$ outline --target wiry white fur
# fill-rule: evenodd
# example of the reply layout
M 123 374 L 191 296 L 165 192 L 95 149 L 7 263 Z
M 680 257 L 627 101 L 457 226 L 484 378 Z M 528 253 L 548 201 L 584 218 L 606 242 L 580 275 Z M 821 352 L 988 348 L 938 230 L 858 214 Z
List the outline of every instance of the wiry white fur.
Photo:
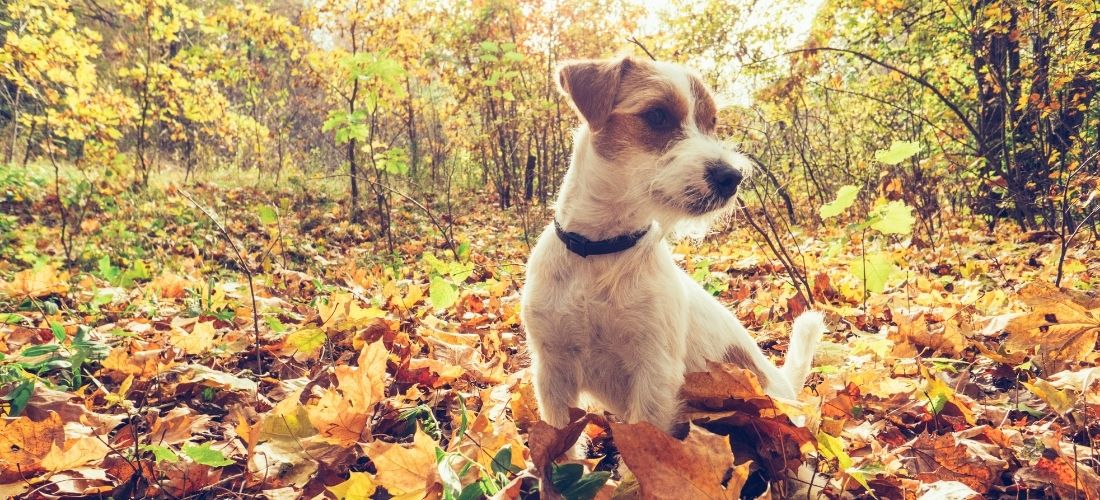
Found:
M 665 239 L 670 229 L 680 221 L 701 219 L 683 210 L 693 192 L 706 192 L 705 163 L 718 158 L 748 174 L 748 161 L 712 137 L 699 132 L 690 116 L 684 123 L 684 138 L 662 153 L 630 152 L 611 161 L 596 152 L 591 131 L 584 124 L 575 133 L 573 157 L 555 206 L 557 221 L 567 230 L 595 240 L 631 233 L 653 224 L 649 232 L 634 247 L 616 254 L 581 257 L 568 251 L 549 224 L 530 255 L 521 313 L 527 332 L 537 396 L 543 419 L 559 428 L 568 422 L 568 408 L 577 406 L 583 393 L 630 422 L 647 421 L 667 430 L 679 412 L 678 391 L 687 372 L 705 370 L 707 361 L 722 361 L 733 347 L 759 371 L 768 394 L 793 400 L 809 372 L 816 343 L 825 327 L 820 313 L 807 313 L 796 320 L 786 364 L 781 371 L 764 355 L 735 316 L 676 265 Z M 678 66 L 657 63 L 662 78 L 691 100 L 686 70 Z M 634 111 L 629 95 L 616 108 Z M 721 212 L 725 207 L 717 207 L 710 214 Z

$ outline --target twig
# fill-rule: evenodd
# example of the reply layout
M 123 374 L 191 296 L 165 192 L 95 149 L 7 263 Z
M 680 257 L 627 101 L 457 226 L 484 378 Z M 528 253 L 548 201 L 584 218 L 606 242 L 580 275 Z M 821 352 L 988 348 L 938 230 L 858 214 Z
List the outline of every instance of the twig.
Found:
M 630 42 L 638 46 L 651 60 L 656 61 L 656 57 L 646 48 L 644 44 L 635 37 L 631 36 L 626 39 Z
M 263 375 L 262 361 L 260 349 L 261 345 L 260 332 L 258 318 L 258 310 L 254 288 L 253 271 L 249 265 L 225 228 L 205 207 L 200 204 L 185 190 L 181 188 L 179 192 L 201 211 L 213 222 L 236 255 L 239 265 L 245 273 L 248 281 L 249 288 L 252 305 L 252 311 L 255 341 L 255 359 L 257 372 L 257 376 Z

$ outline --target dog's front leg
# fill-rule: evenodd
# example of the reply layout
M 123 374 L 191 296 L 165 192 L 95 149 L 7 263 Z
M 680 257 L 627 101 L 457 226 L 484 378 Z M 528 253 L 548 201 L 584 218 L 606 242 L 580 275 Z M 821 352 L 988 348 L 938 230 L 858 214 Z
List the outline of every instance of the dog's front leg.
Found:
M 541 349 L 532 349 L 532 364 L 536 397 L 542 419 L 556 428 L 564 428 L 569 422 L 569 408 L 577 406 L 579 393 L 579 371 L 575 357 L 546 346 Z
M 790 399 L 796 399 L 796 395 L 801 386 L 802 381 L 797 382 L 798 388 L 767 358 L 734 314 L 701 287 L 693 282 L 688 287 L 692 312 L 690 330 L 693 336 L 693 341 L 688 343 L 688 369 L 693 370 L 705 370 L 707 361 L 728 362 L 742 367 L 755 373 L 768 395 Z M 685 280 L 692 280 L 685 274 Z
M 628 362 L 630 382 L 630 389 L 625 412 L 623 416 L 628 423 L 646 421 L 666 431 L 670 430 L 680 410 L 679 390 L 683 383 L 684 365 L 682 360 L 671 356 L 654 356 L 647 359 L 639 358 Z

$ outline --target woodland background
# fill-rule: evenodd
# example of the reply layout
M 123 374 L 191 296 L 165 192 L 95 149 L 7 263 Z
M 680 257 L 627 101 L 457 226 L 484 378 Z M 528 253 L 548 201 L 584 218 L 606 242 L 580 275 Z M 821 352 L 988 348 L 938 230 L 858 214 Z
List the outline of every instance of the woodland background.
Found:
M 0 7 L 0 292 L 0 494 L 28 496 L 478 497 L 679 495 L 686 484 L 708 497 L 788 496 L 785 473 L 805 460 L 828 497 L 1095 497 L 1100 489 L 1098 356 L 1100 261 L 1100 3 L 1092 0 L 897 0 L 600 2 L 509 0 L 457 2 L 346 0 L 9 0 Z M 538 422 L 517 314 L 524 262 L 567 166 L 576 117 L 556 89 L 555 64 L 567 59 L 610 56 L 625 51 L 697 67 L 725 102 L 718 131 L 759 163 L 736 214 L 703 240 L 674 243 L 683 266 L 705 287 L 729 305 L 779 360 L 791 319 L 809 306 L 826 312 L 832 328 L 803 407 L 772 401 L 736 369 L 717 365 L 684 386 L 692 424 L 685 440 L 583 411 L 565 431 Z M 595 442 L 587 460 L 567 460 L 561 454 L 581 431 Z

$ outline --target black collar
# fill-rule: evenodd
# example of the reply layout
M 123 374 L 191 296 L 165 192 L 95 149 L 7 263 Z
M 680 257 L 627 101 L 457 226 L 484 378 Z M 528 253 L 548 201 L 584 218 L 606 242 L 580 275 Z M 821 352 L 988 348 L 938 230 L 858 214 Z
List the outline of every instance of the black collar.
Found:
M 602 255 L 620 252 L 631 248 L 643 237 L 648 233 L 650 226 L 633 233 L 618 236 L 608 239 L 593 241 L 577 233 L 565 231 L 555 219 L 554 223 L 557 235 L 564 244 L 568 250 L 582 257 L 586 257 L 590 255 Z

